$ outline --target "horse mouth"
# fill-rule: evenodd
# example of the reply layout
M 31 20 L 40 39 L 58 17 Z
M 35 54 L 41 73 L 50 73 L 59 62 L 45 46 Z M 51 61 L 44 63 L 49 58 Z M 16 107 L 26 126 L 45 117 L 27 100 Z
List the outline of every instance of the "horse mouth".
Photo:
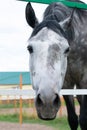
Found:
M 40 119 L 45 120 L 54 120 L 56 117 L 58 110 L 54 110 L 53 108 L 49 109 L 51 108 L 45 108 L 47 107 L 44 108 L 43 106 L 43 109 L 35 109 L 37 110 L 37 114 Z
M 39 113 L 38 112 L 38 117 L 42 120 L 47 120 L 45 121 L 54 120 L 56 117 L 56 115 L 52 116 L 47 116 L 47 117 L 42 115 Z

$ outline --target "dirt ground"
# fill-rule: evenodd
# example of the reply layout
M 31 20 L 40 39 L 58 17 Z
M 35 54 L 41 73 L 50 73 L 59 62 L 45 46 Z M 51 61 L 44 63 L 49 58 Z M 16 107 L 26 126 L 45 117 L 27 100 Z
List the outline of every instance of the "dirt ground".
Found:
M 53 128 L 42 125 L 34 124 L 22 124 L 20 127 L 20 124 L 14 123 L 12 123 L 0 122 L 0 130 L 55 130 Z

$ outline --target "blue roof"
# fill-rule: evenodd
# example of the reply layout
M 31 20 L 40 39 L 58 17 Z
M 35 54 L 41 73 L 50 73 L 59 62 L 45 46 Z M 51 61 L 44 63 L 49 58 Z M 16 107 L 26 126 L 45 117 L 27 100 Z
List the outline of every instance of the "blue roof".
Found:
M 31 84 L 30 75 L 30 73 L 28 72 L 0 72 L 0 85 L 6 85 L 19 84 L 20 82 L 20 75 L 22 75 L 22 84 L 27 84 L 25 85 L 30 84 Z

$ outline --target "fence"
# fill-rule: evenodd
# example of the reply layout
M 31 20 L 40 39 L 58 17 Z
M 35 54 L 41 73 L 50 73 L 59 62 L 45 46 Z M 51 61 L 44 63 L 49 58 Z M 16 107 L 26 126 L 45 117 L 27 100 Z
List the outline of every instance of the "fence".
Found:
M 20 102 L 20 117 L 19 120 L 21 125 L 22 123 L 22 100 L 25 99 L 34 99 L 35 98 L 35 94 L 34 90 L 30 89 L 32 90 L 22 90 L 22 88 L 18 89 L 14 90 L 16 89 L 11 89 L 5 90 L 6 89 L 0 90 L 0 92 L 0 103 L 2 99 L 3 100 L 7 100 L 3 98 L 1 98 L 3 96 L 7 96 L 8 99 L 10 95 L 11 96 L 10 99 L 11 100 L 15 100 L 15 96 L 17 100 L 18 99 Z M 84 90 L 78 89 L 72 89 L 74 90 L 70 89 L 62 89 L 59 94 L 61 95 L 59 96 L 64 95 L 87 95 L 87 89 L 82 89 Z M 62 107 L 60 110 L 60 116 L 62 112 Z M 62 101 L 62 98 L 61 99 Z
M 25 96 L 25 95 L 29 97 L 30 99 L 35 98 L 35 94 L 34 90 L 30 89 L 32 90 L 28 90 L 16 89 L 11 89 L 5 90 L 7 89 L 3 89 L 1 90 L 0 91 L 0 95 L 5 95 L 5 96 L 9 95 L 18 96 Z M 60 96 L 63 95 L 87 95 L 87 89 L 62 89 L 59 94 Z

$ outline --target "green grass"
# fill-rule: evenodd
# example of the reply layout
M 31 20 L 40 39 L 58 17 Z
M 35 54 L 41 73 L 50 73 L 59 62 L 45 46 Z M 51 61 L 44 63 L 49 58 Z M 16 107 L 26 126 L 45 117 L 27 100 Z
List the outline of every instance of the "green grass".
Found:
M 49 121 L 43 121 L 39 119 L 36 117 L 29 117 L 25 115 L 23 115 L 23 123 L 27 123 L 31 124 L 29 123 L 34 124 L 41 124 L 49 126 L 54 128 L 54 130 L 58 130 L 56 129 L 61 130 L 70 130 L 66 117 L 56 118 L 55 120 Z M 13 114 L 15 115 L 0 115 L 0 121 L 11 122 L 13 122 L 18 123 L 19 121 L 19 115 L 17 114 Z M 77 129 L 80 130 L 80 129 L 81 128 Z
M 0 115 L 0 121 L 11 122 L 15 122 L 15 123 L 19 122 L 19 115 L 18 114 L 14 114 L 12 115 Z
M 14 104 L 0 104 L 0 109 L 4 109 L 3 108 L 5 109 L 10 108 L 14 108 Z M 17 105 L 17 107 L 18 107 L 18 106 Z
M 15 106 L 13 103 L 7 103 L 5 104 L 0 104 L 0 109 L 3 109 L 14 108 Z M 23 108 L 29 108 L 29 103 L 24 103 L 23 101 Z M 16 104 L 16 109 L 17 108 L 21 107 L 20 106 L 20 103 L 18 101 Z M 32 103 L 30 107 L 34 107 L 34 103 Z
M 5 108 L 4 109 L 10 108 L 14 108 L 14 104 L 9 104 L 11 103 L 7 104 L 1 104 L 0 107 L 1 109 Z M 28 108 L 29 106 L 29 104 L 23 104 L 23 108 Z M 17 102 L 16 107 L 19 108 L 20 104 L 18 103 Z

